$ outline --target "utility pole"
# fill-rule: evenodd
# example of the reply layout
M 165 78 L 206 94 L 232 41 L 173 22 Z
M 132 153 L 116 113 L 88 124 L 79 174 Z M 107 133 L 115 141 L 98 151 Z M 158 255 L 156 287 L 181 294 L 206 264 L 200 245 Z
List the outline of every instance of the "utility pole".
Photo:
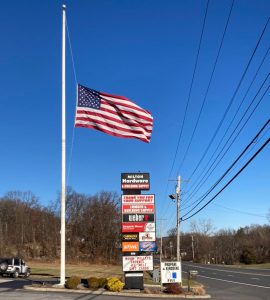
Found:
M 177 244 L 176 249 L 177 257 L 177 261 L 180 261 L 180 188 L 181 178 L 182 177 L 178 176 L 177 181 L 176 190 L 175 194 L 169 195 L 169 196 L 172 200 L 176 200 L 177 208 L 177 220 L 176 224 L 177 234 Z
M 181 178 L 182 177 L 178 176 L 176 188 L 177 212 L 177 261 L 180 261 L 181 257 L 180 259 L 180 186 Z
M 191 235 L 192 241 L 192 257 L 194 263 L 194 239 L 193 235 Z

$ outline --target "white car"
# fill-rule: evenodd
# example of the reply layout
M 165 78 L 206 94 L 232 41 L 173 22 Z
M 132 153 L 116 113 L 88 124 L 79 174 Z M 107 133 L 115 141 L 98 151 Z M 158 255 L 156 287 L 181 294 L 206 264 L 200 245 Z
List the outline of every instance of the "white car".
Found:
M 11 257 L 13 258 L 0 258 L 0 275 L 9 275 L 13 277 L 13 278 L 17 278 L 19 276 L 29 277 L 31 273 L 31 269 L 26 265 L 23 259 L 17 258 Z

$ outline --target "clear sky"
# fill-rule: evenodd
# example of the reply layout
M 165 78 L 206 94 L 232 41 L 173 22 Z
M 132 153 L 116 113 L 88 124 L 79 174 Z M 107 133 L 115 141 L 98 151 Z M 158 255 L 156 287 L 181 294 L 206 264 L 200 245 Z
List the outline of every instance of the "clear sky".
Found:
M 151 0 L 142 1 L 114 0 L 65 1 L 77 79 L 79 83 L 97 90 L 127 97 L 151 112 L 154 118 L 154 127 L 150 144 L 136 140 L 116 138 L 94 130 L 75 128 L 72 158 L 70 154 L 72 140 L 76 95 L 76 86 L 69 47 L 67 43 L 67 165 L 71 161 L 68 183 L 78 192 L 93 194 L 102 190 L 115 191 L 120 194 L 120 172 L 149 172 L 151 177 L 151 193 L 156 194 L 157 217 L 166 219 L 164 226 L 167 230 L 174 225 L 176 208 L 168 196 L 174 189 L 177 175 L 181 175 L 181 215 L 188 211 L 183 208 L 200 197 L 227 169 L 269 118 L 270 104 L 268 91 L 226 155 L 196 195 L 186 203 L 202 171 L 207 169 L 206 165 L 230 123 L 228 138 L 256 93 L 267 74 L 270 66 L 270 57 L 267 56 L 234 121 L 233 117 L 247 90 L 269 46 L 270 28 L 269 24 L 223 123 L 209 151 L 193 176 L 191 174 L 200 160 L 231 100 L 269 16 L 270 1 L 235 0 L 224 40 L 199 121 L 198 116 L 212 72 L 231 5 L 229 0 L 216 1 L 210 0 L 192 89 L 191 85 L 207 1 Z M 1 65 L 0 80 L 1 115 L 0 122 L 0 196 L 11 190 L 31 191 L 39 197 L 42 204 L 46 205 L 57 198 L 61 182 L 61 7 L 61 1 L 5 1 L 1 2 L 0 16 L 1 34 L 0 61 Z M 191 220 L 210 219 L 217 229 L 267 223 L 265 216 L 270 207 L 269 194 L 269 144 L 231 185 L 204 210 L 180 226 L 187 231 Z M 211 195 L 216 193 L 241 167 L 269 136 L 269 129 L 264 136 L 216 189 Z M 197 120 L 198 125 L 186 156 L 184 156 Z M 185 115 L 188 98 L 189 104 Z

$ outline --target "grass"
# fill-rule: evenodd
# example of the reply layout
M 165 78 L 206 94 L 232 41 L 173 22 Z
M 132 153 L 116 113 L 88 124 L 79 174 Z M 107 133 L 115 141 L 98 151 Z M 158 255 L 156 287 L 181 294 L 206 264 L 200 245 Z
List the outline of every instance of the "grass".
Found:
M 66 278 L 74 275 L 78 276 L 82 278 L 97 277 L 114 277 L 123 278 L 122 265 L 103 265 L 84 263 L 79 264 L 66 264 Z M 54 263 L 50 263 L 35 261 L 28 261 L 27 263 L 31 268 L 31 278 L 58 278 L 60 275 L 60 264 L 58 261 Z
M 107 278 L 110 277 L 114 277 L 121 278 L 122 282 L 124 279 L 124 273 L 122 270 L 122 265 L 107 265 L 84 263 L 79 263 L 75 264 L 67 263 L 66 266 L 66 277 L 74 276 L 78 276 L 82 278 L 97 277 L 103 277 Z M 41 279 L 41 278 L 45 280 L 49 278 L 59 278 L 60 274 L 60 261 L 52 262 L 28 261 L 27 263 L 31 268 L 31 277 L 29 278 L 36 279 Z M 153 281 L 151 276 L 148 272 L 144 272 L 144 283 L 154 285 L 160 286 L 160 284 Z M 191 280 L 190 284 L 192 287 L 195 286 L 200 285 L 197 281 Z M 185 279 L 183 279 L 182 283 L 183 287 L 188 285 L 188 281 Z
M 154 282 L 152 279 L 151 274 L 150 276 L 149 272 L 144 272 L 144 283 L 147 284 L 155 285 L 160 286 L 160 282 Z M 190 280 L 190 286 L 192 287 L 199 286 L 202 285 L 194 280 Z M 182 281 L 182 286 L 188 286 L 188 280 L 183 278 Z

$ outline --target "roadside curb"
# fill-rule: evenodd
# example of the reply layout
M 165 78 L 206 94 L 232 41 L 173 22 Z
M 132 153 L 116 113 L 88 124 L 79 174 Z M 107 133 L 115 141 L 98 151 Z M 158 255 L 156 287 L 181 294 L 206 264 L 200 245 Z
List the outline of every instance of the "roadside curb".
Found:
M 209 295 L 196 296 L 194 295 L 177 295 L 163 294 L 165 295 L 155 294 L 140 293 L 132 292 L 112 292 L 104 290 L 98 290 L 94 291 L 82 289 L 80 290 L 74 290 L 63 288 L 41 287 L 26 286 L 23 287 L 26 290 L 38 291 L 49 292 L 56 292 L 77 293 L 89 294 L 98 295 L 122 296 L 131 297 L 138 297 L 142 298 L 146 297 L 153 298 L 177 298 L 198 299 L 208 299 L 212 297 Z

